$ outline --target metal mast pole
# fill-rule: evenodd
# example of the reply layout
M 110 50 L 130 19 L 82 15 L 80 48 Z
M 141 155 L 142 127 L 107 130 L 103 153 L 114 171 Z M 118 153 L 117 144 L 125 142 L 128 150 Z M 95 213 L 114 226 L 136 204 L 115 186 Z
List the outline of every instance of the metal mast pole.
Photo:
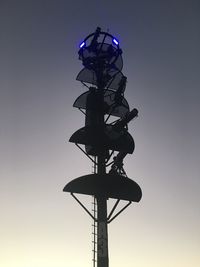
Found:
M 108 253 L 108 238 L 107 219 L 107 199 L 104 197 L 98 197 L 97 200 L 97 216 L 98 220 L 97 237 L 97 267 L 107 267 L 109 266 Z M 102 165 L 99 167 L 98 174 L 102 173 L 103 169 L 103 165 Z M 101 164 L 101 162 L 100 161 L 104 158 L 100 156 L 99 159 L 99 164 Z
M 97 227 L 97 267 L 107 267 L 109 266 L 108 253 L 108 238 L 107 219 L 107 199 L 104 197 L 97 197 L 97 218 L 98 222 Z M 105 174 L 106 172 L 105 165 L 105 161 L 104 150 L 103 153 L 98 155 L 98 175 L 100 175 L 99 179 L 101 179 L 101 175 Z
M 108 239 L 107 218 L 107 198 L 105 197 L 101 197 L 97 196 L 97 267 L 108 267 L 109 265 L 108 254 Z M 102 134 L 104 131 L 104 126 L 105 128 L 104 119 L 104 109 L 103 111 L 104 103 L 104 88 L 102 88 L 102 79 L 103 75 L 102 74 L 103 70 L 100 65 L 99 68 L 99 73 L 96 73 L 97 75 L 98 84 L 97 85 L 99 97 L 99 111 L 97 115 L 100 118 L 97 118 L 99 122 L 99 130 Z M 105 157 L 106 151 L 104 147 L 101 147 L 97 157 L 97 173 L 99 176 L 99 180 L 106 172 Z M 98 63 L 101 64 L 101 62 Z

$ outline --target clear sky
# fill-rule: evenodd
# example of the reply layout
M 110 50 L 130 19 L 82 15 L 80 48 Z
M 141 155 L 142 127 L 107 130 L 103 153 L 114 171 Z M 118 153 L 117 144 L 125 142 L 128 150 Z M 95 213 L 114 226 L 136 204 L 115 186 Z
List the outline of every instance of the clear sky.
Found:
M 200 6 L 199 1 L 187 0 L 118 1 L 36 0 L 0 0 L 0 171 L 0 267 L 85 267 L 92 266 L 91 220 L 88 216 L 68 194 L 62 192 L 64 185 L 78 176 L 91 173 L 92 167 L 90 161 L 72 144 L 67 141 L 73 132 L 84 125 L 84 117 L 78 110 L 72 107 L 73 102 L 85 89 L 75 78 L 82 67 L 77 54 L 79 42 L 99 26 L 117 37 L 123 50 L 124 67 L 122 72 L 129 78 L 125 95 L 131 107 L 139 108 L 139 117 L 130 125 L 129 130 L 135 139 L 136 149 L 133 155 L 129 155 L 125 160 L 125 169 L 129 177 L 138 182 L 143 191 L 143 197 L 140 203 L 132 205 L 109 226 L 110 267 L 200 267 L 200 179 L 199 175 L 200 165 L 200 104 L 200 71 Z M 87 206 L 91 208 L 91 197 L 82 197 Z

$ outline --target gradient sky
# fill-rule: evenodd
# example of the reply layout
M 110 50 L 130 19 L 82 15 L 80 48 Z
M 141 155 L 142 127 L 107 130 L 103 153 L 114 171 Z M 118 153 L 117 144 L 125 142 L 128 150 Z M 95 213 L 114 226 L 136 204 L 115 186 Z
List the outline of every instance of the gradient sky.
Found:
M 72 107 L 73 102 L 86 89 L 75 79 L 82 66 L 77 54 L 79 42 L 98 27 L 109 31 L 119 39 L 123 54 L 124 64 L 123 73 L 129 78 L 125 94 L 131 108 L 136 107 L 139 111 L 139 118 L 131 123 L 129 129 L 135 140 L 136 149 L 134 154 L 126 157 L 124 167 L 129 177 L 138 182 L 143 191 L 143 197 L 140 203 L 131 205 L 124 213 L 109 225 L 109 237 L 110 267 L 200 267 L 200 179 L 199 175 L 200 165 L 200 104 L 200 71 L 200 6 L 199 1 L 169 0 L 105 1 L 30 0 L 0 0 L 0 170 L 0 267 L 85 267 L 92 266 L 91 219 L 68 194 L 62 192 L 64 185 L 74 178 L 91 172 L 92 168 L 90 161 L 72 144 L 67 141 L 73 132 L 84 125 L 84 117 L 78 110 Z M 87 206 L 91 208 L 91 197 L 82 197 Z

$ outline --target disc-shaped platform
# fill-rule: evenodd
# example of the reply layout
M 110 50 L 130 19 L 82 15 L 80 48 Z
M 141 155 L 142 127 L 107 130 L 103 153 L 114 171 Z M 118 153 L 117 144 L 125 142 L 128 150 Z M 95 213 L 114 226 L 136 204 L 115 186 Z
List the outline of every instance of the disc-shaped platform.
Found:
M 118 132 L 112 130 L 112 126 L 108 125 L 106 125 L 106 127 L 104 131 L 100 131 L 96 126 L 96 128 L 89 126 L 84 127 L 78 130 L 70 137 L 69 141 L 73 143 L 92 146 L 97 149 L 102 148 L 110 150 L 126 152 L 127 153 L 132 154 L 134 150 L 135 146 L 134 140 L 133 139 L 131 135 L 125 130 Z
M 77 193 L 89 195 L 93 195 L 97 197 L 102 197 L 118 199 L 131 201 L 135 202 L 139 202 L 142 196 L 142 192 L 140 187 L 137 183 L 130 179 L 126 177 L 118 175 L 114 175 L 106 174 L 102 175 L 94 174 L 90 174 L 88 175 L 82 176 L 73 180 L 66 185 L 63 190 L 64 192 Z

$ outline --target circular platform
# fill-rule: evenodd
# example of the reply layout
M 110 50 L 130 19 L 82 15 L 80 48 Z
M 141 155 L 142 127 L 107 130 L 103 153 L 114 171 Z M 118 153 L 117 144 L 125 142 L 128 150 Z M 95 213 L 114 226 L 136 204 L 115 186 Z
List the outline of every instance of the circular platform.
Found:
M 139 202 L 142 196 L 142 192 L 140 186 L 135 182 L 129 178 L 123 176 L 106 174 L 102 175 L 94 174 L 84 175 L 73 180 L 66 185 L 63 190 L 64 192 L 77 193 L 102 197 L 111 198 L 136 202 Z

